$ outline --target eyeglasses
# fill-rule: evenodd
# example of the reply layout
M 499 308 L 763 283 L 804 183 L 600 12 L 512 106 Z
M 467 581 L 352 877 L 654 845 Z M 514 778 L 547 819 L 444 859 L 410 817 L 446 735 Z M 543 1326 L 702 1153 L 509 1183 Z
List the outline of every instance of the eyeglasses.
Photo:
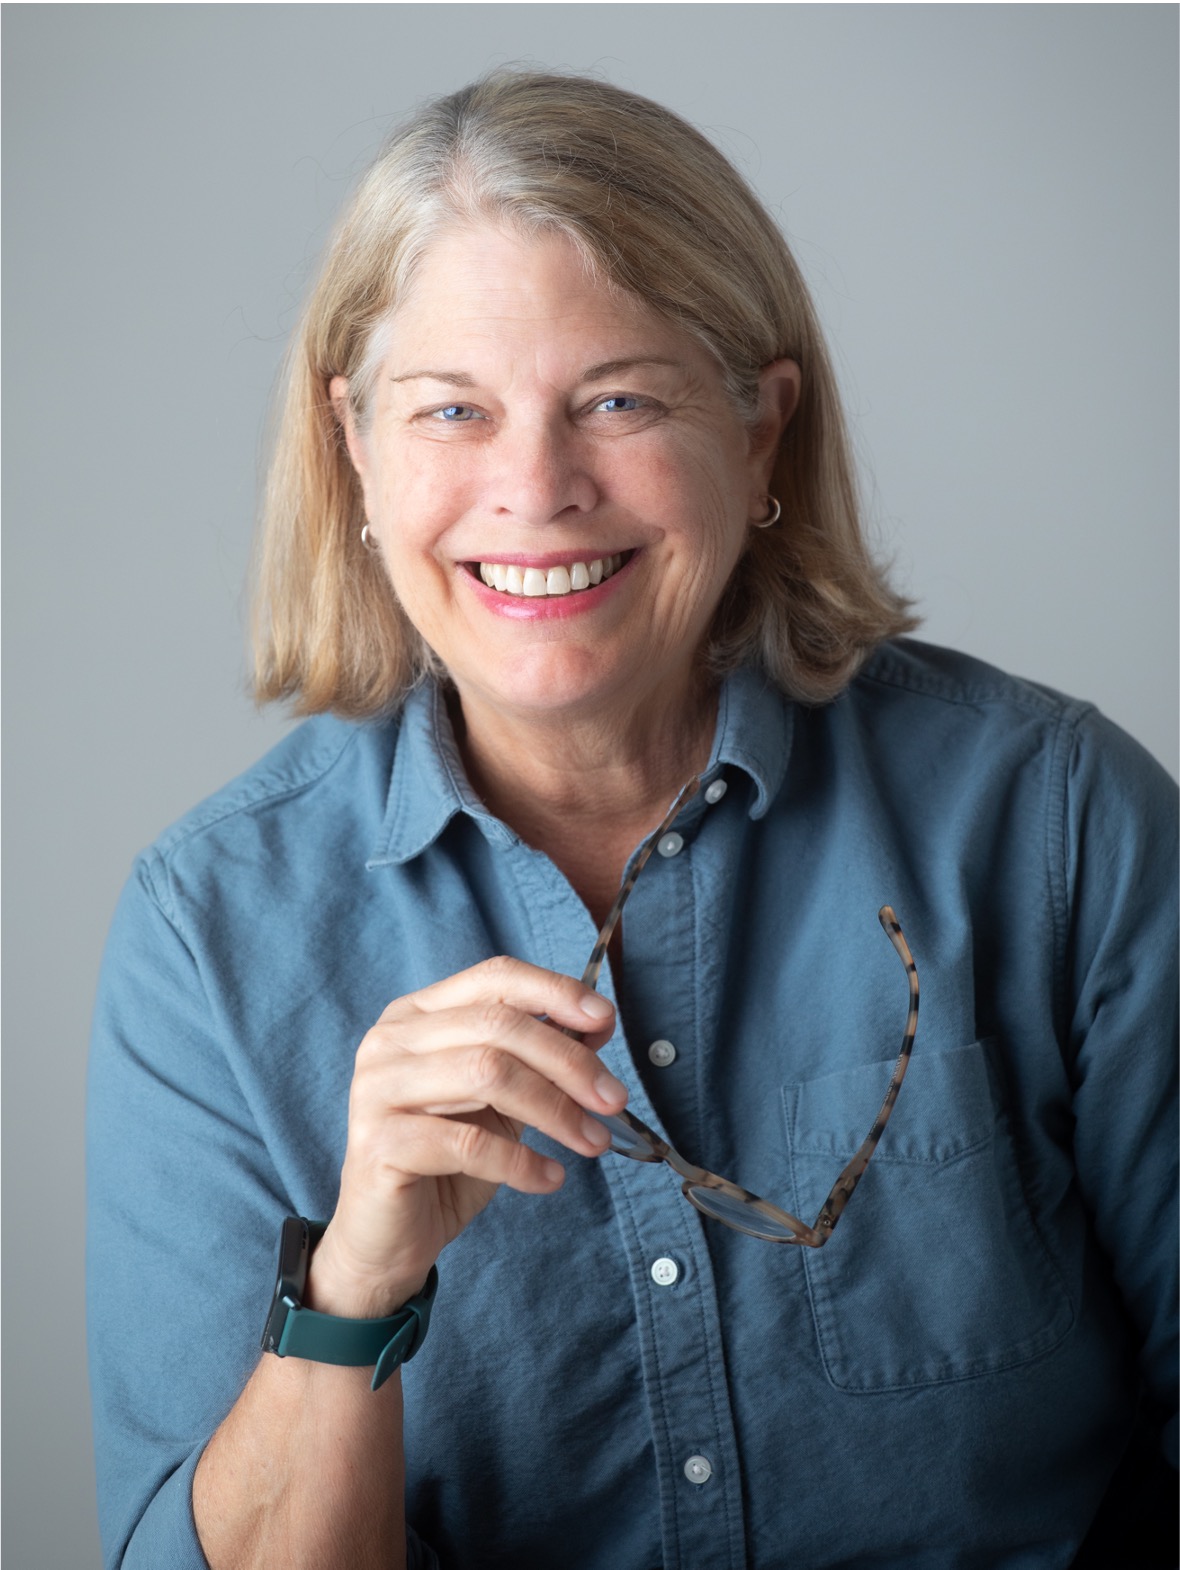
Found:
M 820 1248 L 827 1242 L 874 1153 L 898 1097 L 913 1048 L 918 1019 L 919 993 L 916 965 L 891 907 L 883 906 L 877 916 L 905 968 L 909 986 L 909 1009 L 901 1047 L 881 1108 L 864 1142 L 837 1178 L 812 1227 L 727 1179 L 691 1164 L 640 1120 L 625 1110 L 615 1115 L 592 1114 L 612 1135 L 610 1149 L 617 1154 L 642 1162 L 667 1162 L 683 1180 L 682 1193 L 701 1213 L 737 1230 L 766 1241 Z M 625 904 L 653 850 L 684 807 L 698 792 L 701 780 L 695 777 L 682 789 L 663 821 L 640 849 L 602 927 L 582 977 L 582 984 L 596 990 L 604 958 Z M 566 1027 L 562 1032 L 580 1040 L 582 1036 Z

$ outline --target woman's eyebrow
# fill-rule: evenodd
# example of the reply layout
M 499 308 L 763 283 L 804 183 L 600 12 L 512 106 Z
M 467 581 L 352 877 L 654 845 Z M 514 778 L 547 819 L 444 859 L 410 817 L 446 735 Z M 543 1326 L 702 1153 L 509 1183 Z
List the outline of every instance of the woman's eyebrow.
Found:
M 654 366 L 662 366 L 683 371 L 687 368 L 683 363 L 671 358 L 656 356 L 637 356 L 608 360 L 591 366 L 582 373 L 582 381 L 589 381 L 607 378 L 637 367 Z
M 467 373 L 455 370 L 436 369 L 424 369 L 390 377 L 390 383 L 396 384 L 418 379 L 428 379 L 454 386 L 470 388 L 476 385 L 475 379 Z
M 608 378 L 638 367 L 660 366 L 682 371 L 687 370 L 683 363 L 671 358 L 656 356 L 634 356 L 608 360 L 591 365 L 581 373 L 580 380 L 586 382 Z M 421 369 L 390 377 L 390 384 L 398 384 L 420 379 L 427 379 L 455 387 L 470 388 L 477 386 L 477 380 L 466 372 L 446 369 Z

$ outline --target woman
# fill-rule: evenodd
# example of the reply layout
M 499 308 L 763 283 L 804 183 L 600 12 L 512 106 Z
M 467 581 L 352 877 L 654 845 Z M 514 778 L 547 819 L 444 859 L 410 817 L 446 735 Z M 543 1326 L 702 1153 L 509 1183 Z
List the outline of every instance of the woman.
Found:
M 1174 1389 L 1172 788 L 1155 764 L 1093 710 L 950 653 L 895 639 L 914 624 L 864 549 L 834 383 L 803 283 L 775 226 L 717 150 L 663 108 L 594 81 L 502 73 L 430 107 L 393 138 L 362 185 L 332 247 L 293 352 L 262 544 L 258 691 L 316 717 L 141 857 L 116 919 L 98 1007 L 92 1069 L 90 1325 L 104 1532 L 109 1563 L 129 1566 L 602 1566 L 1067 1565 L 1077 1552 L 1137 1415 Z M 915 991 L 874 921 L 890 905 L 910 942 L 924 998 L 914 1047 Z M 586 962 L 621 884 L 634 885 L 596 988 Z M 888 1086 L 894 1114 L 855 1197 L 856 1157 Z M 736 1182 L 766 1197 L 751 1228 Z

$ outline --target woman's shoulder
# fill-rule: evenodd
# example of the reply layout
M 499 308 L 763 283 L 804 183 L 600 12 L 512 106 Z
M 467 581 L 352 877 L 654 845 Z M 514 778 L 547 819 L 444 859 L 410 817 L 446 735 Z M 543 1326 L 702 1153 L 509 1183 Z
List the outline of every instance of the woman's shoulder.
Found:
M 893 724 L 902 712 L 918 728 L 914 738 L 932 740 L 962 730 L 978 738 L 985 728 L 993 733 L 1020 732 L 1059 740 L 1066 747 L 1119 756 L 1126 767 L 1143 770 L 1175 784 L 1151 754 L 1091 701 L 1066 694 L 1044 683 L 1012 674 L 969 654 L 906 637 L 879 646 L 844 695 L 866 720 L 877 714 Z
M 1012 675 L 973 656 L 913 639 L 900 639 L 881 646 L 833 708 L 832 720 L 838 727 L 841 703 L 850 732 L 868 742 L 882 768 L 892 759 L 918 795 L 956 783 L 967 792 L 1006 789 L 1017 777 L 1041 781 L 1064 812 L 1077 812 L 1085 800 L 1106 802 L 1111 808 L 1140 807 L 1166 826 L 1176 817 L 1177 783 L 1149 751 L 1089 701 L 1071 696 L 1039 682 Z
M 376 834 L 385 809 L 398 721 L 355 723 L 326 713 L 299 723 L 255 763 L 175 821 L 142 853 L 141 861 L 160 870 L 226 860 L 281 859 L 284 849 L 318 841 L 328 825 L 334 825 L 334 836 Z
M 854 689 L 888 689 L 953 705 L 990 706 L 1041 718 L 1054 723 L 1063 718 L 1075 719 L 1094 709 L 1094 704 L 1068 695 L 1039 682 L 1019 677 L 964 652 L 904 637 L 881 645 L 863 668 L 852 685 Z

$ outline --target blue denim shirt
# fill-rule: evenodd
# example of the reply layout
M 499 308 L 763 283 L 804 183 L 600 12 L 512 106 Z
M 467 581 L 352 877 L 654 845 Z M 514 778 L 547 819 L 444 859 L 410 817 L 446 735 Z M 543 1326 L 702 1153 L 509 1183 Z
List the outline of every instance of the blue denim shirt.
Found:
M 794 705 L 746 671 L 726 682 L 706 783 L 725 783 L 685 811 L 680 850 L 651 858 L 626 910 L 624 985 L 603 975 L 622 1025 L 602 1055 L 631 1089 L 631 1109 L 696 1161 L 810 1220 L 875 1117 L 906 1022 L 907 982 L 876 917 L 891 902 L 915 953 L 923 993 L 917 1047 L 891 1124 L 833 1239 L 823 1251 L 769 1245 L 700 1218 L 668 1167 L 578 1158 L 529 1133 L 569 1174 L 556 1195 L 501 1193 L 444 1253 L 430 1337 L 404 1373 L 411 1562 L 419 1565 L 701 1570 L 1068 1566 L 1126 1440 L 1141 1372 L 1160 1403 L 1176 1403 L 1175 788 L 1144 751 L 1092 709 L 949 652 L 902 642 L 883 648 L 840 700 L 816 709 Z M 196 1459 L 256 1361 L 282 1217 L 333 1213 L 355 1047 L 388 1001 L 501 951 L 577 976 L 596 936 L 588 912 L 558 869 L 488 813 L 467 784 L 439 692 L 421 688 L 385 726 L 311 720 L 139 858 L 111 932 L 98 1003 L 91 1061 L 89 1323 L 102 1527 L 108 1565 L 176 1570 L 205 1565 L 191 1520 Z

